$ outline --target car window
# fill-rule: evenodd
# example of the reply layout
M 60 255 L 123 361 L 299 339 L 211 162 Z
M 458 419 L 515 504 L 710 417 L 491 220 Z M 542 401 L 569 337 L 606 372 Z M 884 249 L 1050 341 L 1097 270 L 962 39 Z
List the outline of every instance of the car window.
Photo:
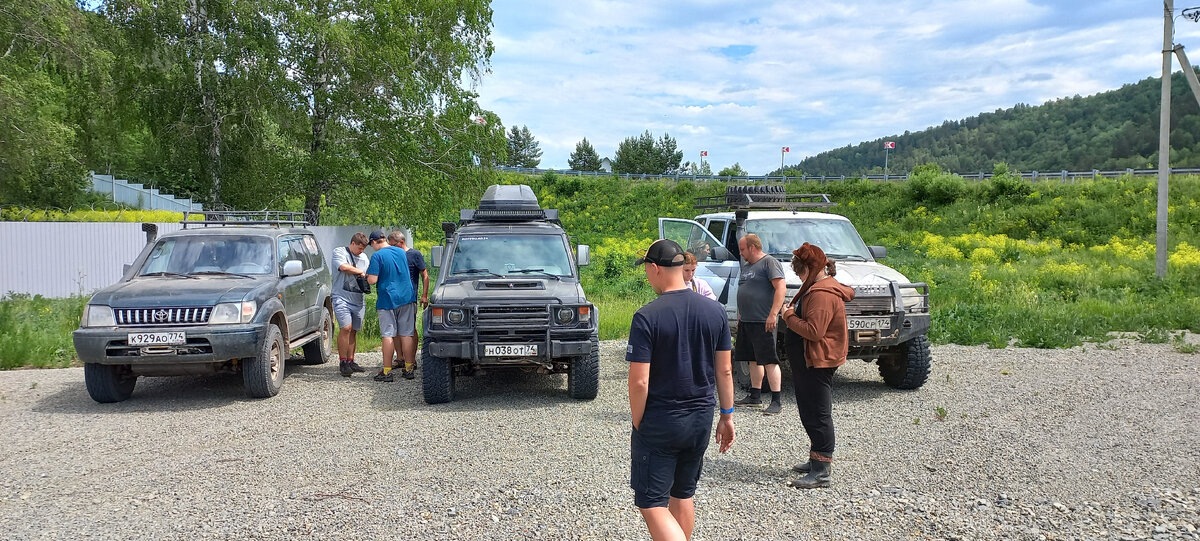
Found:
M 712 220 L 708 223 L 707 228 L 710 234 L 717 239 L 721 239 L 724 238 L 724 233 L 726 222 L 722 220 Z
M 270 239 L 263 237 L 243 237 L 224 235 L 204 236 L 165 237 L 157 242 L 138 273 L 143 276 L 162 272 L 183 274 L 204 273 L 265 274 L 271 273 L 271 260 Z
M 450 262 L 451 275 L 458 276 L 495 274 L 499 275 L 534 276 L 543 273 L 559 276 L 574 276 L 566 246 L 561 235 L 473 235 L 459 237 Z
M 305 271 L 312 269 L 311 257 L 302 238 L 294 237 L 289 240 L 289 248 L 292 255 L 292 259 L 297 259 L 301 261 Z
M 315 269 L 320 269 L 323 261 L 323 255 L 318 244 L 312 235 L 304 235 L 303 240 L 304 244 L 309 256 L 310 268 Z
M 710 234 L 697 223 L 686 221 L 667 220 L 663 222 L 663 237 L 677 242 L 686 251 L 693 253 L 699 261 L 713 261 L 712 247 L 721 245 Z
M 871 257 L 865 244 L 850 222 L 839 220 L 793 218 L 751 220 L 746 222 L 746 230 L 759 236 L 763 245 L 763 251 L 784 260 L 790 260 L 792 251 L 798 248 L 805 242 L 817 245 L 832 259 L 852 259 L 870 262 Z

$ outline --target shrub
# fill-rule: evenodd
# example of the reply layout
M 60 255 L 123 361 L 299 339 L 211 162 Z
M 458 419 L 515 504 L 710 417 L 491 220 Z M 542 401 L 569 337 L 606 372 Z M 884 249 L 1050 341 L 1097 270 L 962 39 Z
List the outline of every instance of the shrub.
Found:
M 1031 184 L 1023 179 L 1019 175 L 1009 171 L 1007 164 L 1001 163 L 995 165 L 992 177 L 985 184 L 983 190 L 983 197 L 985 202 L 994 203 L 1001 203 L 1005 202 L 1012 203 L 1019 202 L 1031 194 L 1033 190 Z
M 945 205 L 955 202 L 967 192 L 967 186 L 965 180 L 956 175 L 943 172 L 937 163 L 917 165 L 907 184 L 909 198 L 914 202 L 938 205 Z

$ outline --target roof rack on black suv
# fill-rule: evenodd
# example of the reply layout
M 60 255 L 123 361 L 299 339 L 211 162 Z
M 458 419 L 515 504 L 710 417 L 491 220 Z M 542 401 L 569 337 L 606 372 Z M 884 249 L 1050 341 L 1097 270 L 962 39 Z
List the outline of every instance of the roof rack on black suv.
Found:
M 186 230 L 189 225 L 195 226 L 200 225 L 207 227 L 211 225 L 232 226 L 240 226 L 261 225 L 303 227 L 309 225 L 304 212 L 266 210 L 258 211 L 207 211 L 185 211 L 181 223 Z M 190 220 L 193 215 L 202 216 L 201 220 Z

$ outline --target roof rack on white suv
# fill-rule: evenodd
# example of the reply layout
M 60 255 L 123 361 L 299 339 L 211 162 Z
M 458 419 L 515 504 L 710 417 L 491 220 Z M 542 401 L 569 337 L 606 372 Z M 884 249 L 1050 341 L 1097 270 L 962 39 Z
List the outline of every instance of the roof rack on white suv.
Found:
M 787 210 L 829 208 L 838 204 L 831 201 L 829 194 L 788 194 L 784 185 L 770 185 L 766 186 L 728 186 L 724 196 L 697 197 L 694 209 L 752 210 Z

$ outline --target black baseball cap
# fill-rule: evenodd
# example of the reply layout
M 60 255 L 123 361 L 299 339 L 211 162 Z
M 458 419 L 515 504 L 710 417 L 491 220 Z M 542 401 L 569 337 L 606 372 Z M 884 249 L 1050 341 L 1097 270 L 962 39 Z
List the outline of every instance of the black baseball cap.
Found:
M 372 243 L 378 240 L 386 240 L 386 234 L 381 230 L 376 230 L 369 235 L 369 243 Z
M 653 263 L 662 267 L 668 267 L 683 266 L 685 259 L 683 249 L 674 241 L 667 239 L 660 239 L 651 244 L 643 256 L 636 260 L 634 266 L 638 266 L 648 263 Z

